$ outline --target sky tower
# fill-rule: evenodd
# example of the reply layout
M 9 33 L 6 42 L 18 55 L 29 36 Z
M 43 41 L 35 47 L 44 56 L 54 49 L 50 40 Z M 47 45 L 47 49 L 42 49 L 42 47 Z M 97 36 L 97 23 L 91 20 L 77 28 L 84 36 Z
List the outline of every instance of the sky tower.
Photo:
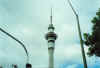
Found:
M 54 68 L 54 55 L 55 43 L 56 38 L 57 40 L 57 36 L 54 32 L 54 28 L 55 29 L 52 22 L 52 7 L 51 10 L 50 23 L 48 28 L 48 32 L 45 37 L 48 42 L 48 48 L 49 60 L 49 67 L 47 68 Z

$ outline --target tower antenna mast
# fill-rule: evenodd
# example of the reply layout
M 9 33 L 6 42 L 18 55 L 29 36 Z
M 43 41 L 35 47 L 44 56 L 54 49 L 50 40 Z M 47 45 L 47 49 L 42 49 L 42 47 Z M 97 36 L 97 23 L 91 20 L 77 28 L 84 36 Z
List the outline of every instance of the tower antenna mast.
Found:
M 68 2 L 70 6 L 76 17 L 77 22 L 77 26 L 79 35 L 81 48 L 82 56 L 83 58 L 84 68 L 87 68 L 87 63 L 85 53 L 83 43 L 81 32 L 80 24 L 79 21 L 79 17 L 71 3 L 70 0 L 68 0 Z
M 51 10 L 51 14 L 50 19 L 51 21 L 50 22 L 52 25 L 52 7 Z

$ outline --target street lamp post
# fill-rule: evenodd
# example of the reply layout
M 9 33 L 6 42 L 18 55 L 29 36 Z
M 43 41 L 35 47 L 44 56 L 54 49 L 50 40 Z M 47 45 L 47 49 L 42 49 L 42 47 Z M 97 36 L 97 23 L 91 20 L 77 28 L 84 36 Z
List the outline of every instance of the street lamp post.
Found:
M 82 56 L 83 58 L 84 68 L 87 68 L 87 63 L 86 59 L 85 52 L 84 48 L 83 43 L 81 32 L 80 24 L 79 21 L 79 17 L 72 5 L 70 1 L 68 0 L 68 2 L 76 17 L 77 22 L 77 26 L 79 35 L 81 48 Z

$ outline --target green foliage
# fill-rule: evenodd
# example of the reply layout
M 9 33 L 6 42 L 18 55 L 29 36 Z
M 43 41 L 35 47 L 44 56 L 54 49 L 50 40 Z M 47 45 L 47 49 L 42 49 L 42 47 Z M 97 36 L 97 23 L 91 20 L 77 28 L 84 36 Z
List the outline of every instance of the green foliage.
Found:
M 96 12 L 96 14 L 99 18 L 100 16 L 100 7 L 98 12 Z
M 92 21 L 93 25 L 94 23 L 95 25 L 98 20 L 97 17 L 94 17 Z
M 96 11 L 96 17 L 93 18 L 91 22 L 93 23 L 92 32 L 91 34 L 87 33 L 84 33 L 84 40 L 85 38 L 84 42 L 85 40 L 85 45 L 87 45 L 89 47 L 87 55 L 88 54 L 90 56 L 96 55 L 96 56 L 100 57 L 100 8 L 97 13 Z
M 93 47 L 89 47 L 87 55 L 92 56 L 94 55 L 94 48 Z

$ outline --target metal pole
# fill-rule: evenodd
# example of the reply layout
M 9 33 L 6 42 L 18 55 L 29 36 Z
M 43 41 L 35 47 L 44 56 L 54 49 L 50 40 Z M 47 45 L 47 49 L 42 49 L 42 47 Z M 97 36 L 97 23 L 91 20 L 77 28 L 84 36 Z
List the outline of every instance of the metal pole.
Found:
M 77 26 L 79 35 L 81 48 L 82 56 L 83 58 L 84 68 L 87 68 L 87 63 L 86 59 L 85 52 L 84 48 L 83 43 L 81 32 L 80 24 L 79 21 L 79 17 L 72 5 L 70 1 L 68 0 L 68 2 L 74 13 L 76 17 L 77 22 Z

